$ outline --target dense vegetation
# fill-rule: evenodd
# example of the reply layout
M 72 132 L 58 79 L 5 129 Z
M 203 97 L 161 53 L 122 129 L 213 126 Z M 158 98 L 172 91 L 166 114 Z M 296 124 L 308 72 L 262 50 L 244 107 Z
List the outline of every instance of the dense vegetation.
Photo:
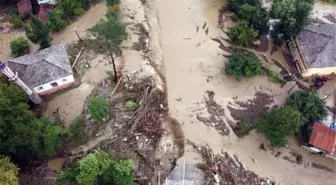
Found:
M 28 40 L 24 37 L 20 36 L 22 37 L 19 37 L 15 39 L 13 39 L 10 43 L 10 47 L 12 52 L 12 56 L 17 57 L 22 56 L 29 53 L 29 45 Z
M 250 77 L 258 75 L 262 73 L 262 66 L 258 58 L 252 53 L 245 51 L 236 51 L 228 58 L 228 62 L 226 65 L 225 70 L 226 74 L 234 76 L 238 81 L 245 77 Z
M 48 28 L 52 30 L 52 31 L 56 31 L 56 32 L 61 30 L 65 28 L 68 24 L 67 20 L 64 14 L 63 13 L 61 8 L 58 7 L 52 10 L 48 13 L 47 24 Z
M 63 170 L 57 177 L 56 183 L 60 184 L 71 183 L 75 183 L 81 185 L 107 184 L 128 185 L 135 185 L 133 177 L 133 162 L 130 160 L 119 160 L 111 158 L 108 153 L 104 152 L 105 151 L 96 150 L 78 161 L 74 166 L 68 169 Z
M 301 116 L 301 115 L 297 110 L 292 107 L 288 106 L 285 106 L 280 108 L 274 109 L 272 109 L 266 113 L 263 117 L 256 122 L 256 127 L 257 131 L 262 132 L 268 140 L 269 140 L 272 147 L 282 147 L 286 145 L 287 143 L 287 137 L 290 136 L 294 135 L 294 134 L 302 123 Z
M 50 31 L 47 25 L 43 23 L 40 19 L 34 16 L 32 16 L 29 21 L 29 24 L 25 26 L 25 32 L 28 39 L 35 44 L 37 44 L 41 47 L 39 48 L 42 49 L 49 47 L 52 39 L 50 36 Z
M 327 113 L 325 107 L 326 103 L 324 100 L 320 99 L 319 95 L 317 92 L 303 91 L 296 91 L 289 97 L 287 101 L 287 105 L 292 107 L 294 108 L 301 113 L 303 122 L 310 121 L 317 121 L 321 120 L 325 117 Z
M 4 79 L 0 79 L 0 84 L 0 155 L 11 156 L 12 159 L 19 162 L 26 162 L 30 160 L 48 156 L 54 153 L 57 147 L 60 143 L 59 133 L 60 133 L 62 129 L 61 127 L 52 125 L 50 121 L 46 119 L 37 119 L 34 113 L 29 108 L 27 102 L 27 97 L 21 88 L 14 85 L 8 85 Z

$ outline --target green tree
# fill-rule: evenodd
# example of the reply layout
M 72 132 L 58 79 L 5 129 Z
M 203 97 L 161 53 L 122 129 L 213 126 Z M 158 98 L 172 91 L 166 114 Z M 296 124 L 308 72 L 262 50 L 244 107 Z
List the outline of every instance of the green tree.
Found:
M 256 127 L 257 131 L 263 133 L 268 140 L 269 140 L 272 147 L 282 147 L 286 145 L 287 143 L 287 137 L 290 136 L 294 135 L 301 123 L 301 116 L 299 112 L 295 109 L 289 106 L 285 106 L 280 108 L 274 109 L 272 109 L 266 113 L 263 117 L 256 122 Z
M 245 4 L 247 4 L 251 6 L 260 7 L 261 7 L 262 3 L 261 4 L 261 0 L 229 0 L 227 5 L 227 9 L 235 13 L 239 13 L 237 12 L 239 11 L 241 6 Z
M 258 58 L 252 53 L 245 51 L 237 51 L 233 53 L 232 54 L 232 55 L 228 57 L 228 62 L 226 65 L 225 70 L 226 74 L 230 75 L 235 76 L 238 81 L 239 81 L 244 77 L 250 77 L 258 75 L 262 73 L 262 66 Z
M 287 100 L 287 105 L 292 107 L 294 108 L 301 113 L 304 122 L 305 121 L 318 121 L 323 119 L 327 114 L 325 107 L 326 103 L 324 100 L 320 99 L 320 98 L 317 92 L 303 91 L 295 91 Z
M 39 45 L 41 49 L 49 47 L 52 39 L 50 36 L 50 31 L 47 25 L 42 22 L 41 20 L 34 16 L 32 16 L 29 21 L 29 23 L 25 28 L 26 35 L 28 39 L 32 41 L 34 43 Z
M 29 44 L 27 39 L 21 36 L 22 37 L 19 37 L 11 41 L 10 44 L 11 49 L 12 53 L 13 56 L 16 57 L 22 56 L 29 53 Z
M 314 4 L 314 0 L 275 0 L 272 8 L 271 15 L 275 18 L 280 20 L 277 24 L 275 29 L 272 31 L 276 33 L 270 34 L 274 37 L 273 38 L 277 40 L 281 40 L 286 39 L 290 37 L 295 36 L 308 24 L 309 24 L 309 17 L 313 9 Z M 281 35 L 282 33 L 285 37 L 277 37 L 277 35 Z
M 18 28 L 22 28 L 24 26 L 24 22 L 23 21 L 19 15 L 17 11 L 16 11 L 11 14 L 11 18 L 10 18 L 9 22 L 14 25 L 14 27 Z
M 71 18 L 75 16 L 78 16 L 83 14 L 84 13 L 85 1 L 86 0 L 57 0 L 58 7 L 60 8 L 61 12 L 65 14 L 66 17 Z
M 18 176 L 17 178 L 18 172 L 18 168 L 12 163 L 8 157 L 0 156 L 0 184 L 5 185 L 19 185 Z
M 96 182 L 102 181 L 106 184 L 131 185 L 135 184 L 133 178 L 133 162 L 129 160 L 115 160 L 110 157 L 108 153 L 103 151 L 97 150 L 87 155 L 76 163 L 73 167 L 63 170 L 57 177 L 56 182 L 59 184 L 63 184 L 67 182 L 73 183 L 77 183 L 80 185 L 92 185 Z
M 41 157 L 48 156 L 55 152 L 57 146 L 60 142 L 58 135 L 62 127 L 54 126 L 47 119 L 37 119 L 34 114 L 29 108 L 27 104 L 27 97 L 21 88 L 14 85 L 9 85 L 2 79 L 0 79 L 0 154 L 2 155 L 11 156 L 14 161 L 18 160 L 18 161 L 22 162 Z
M 127 38 L 126 27 L 124 23 L 122 22 L 117 14 L 113 12 L 111 12 L 106 15 L 106 19 L 102 19 L 91 28 L 90 27 L 89 31 L 95 38 L 96 43 L 107 51 L 109 52 L 112 61 L 115 80 L 116 83 L 118 78 L 116 68 L 113 56 L 113 53 L 117 52 L 122 41 L 126 39 Z
M 245 21 L 240 21 L 234 26 L 236 27 L 231 28 L 227 34 L 234 44 L 245 46 L 247 45 L 258 36 L 258 32 L 255 31 L 251 28 L 248 25 Z
M 269 30 L 269 18 L 268 13 L 266 9 L 261 7 L 262 6 L 252 6 L 248 4 L 245 4 L 240 7 L 238 12 L 237 13 L 238 17 L 243 20 L 247 22 L 247 23 L 251 28 L 255 30 L 261 35 L 267 34 Z
M 63 14 L 62 10 L 58 7 L 49 12 L 47 20 L 47 24 L 48 28 L 52 30 L 57 32 L 65 28 L 68 24 L 68 23 L 63 15 Z
M 109 111 L 107 102 L 104 100 L 96 97 L 89 99 L 89 110 L 91 115 L 93 119 L 98 120 L 102 120 L 107 116 L 108 112 Z
M 63 130 L 61 134 L 63 138 L 67 141 L 70 141 L 75 139 L 79 139 L 83 137 L 85 135 L 84 130 L 84 121 L 82 117 L 80 116 L 79 116 L 75 118 L 68 127 Z
M 110 6 L 116 5 L 120 4 L 120 0 L 107 0 L 107 5 Z

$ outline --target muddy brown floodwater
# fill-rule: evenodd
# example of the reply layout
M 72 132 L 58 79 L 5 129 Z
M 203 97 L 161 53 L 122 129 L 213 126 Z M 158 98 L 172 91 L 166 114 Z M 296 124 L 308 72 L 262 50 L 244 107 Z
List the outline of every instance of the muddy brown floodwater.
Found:
M 204 96 L 206 91 L 213 91 L 215 95 L 214 100 L 225 109 L 234 96 L 240 101 L 245 101 L 252 98 L 256 92 L 265 92 L 275 97 L 273 102 L 282 102 L 287 95 L 287 91 L 281 88 L 280 85 L 269 82 L 267 77 L 256 77 L 238 82 L 222 73 L 226 59 L 222 57 L 224 51 L 218 48 L 219 44 L 215 42 L 210 38 L 227 37 L 217 25 L 218 17 L 218 10 L 225 4 L 225 0 L 157 0 L 157 8 L 161 30 L 160 34 L 167 84 L 170 114 L 181 123 L 186 138 L 199 145 L 208 144 L 216 154 L 224 150 L 230 155 L 237 155 L 244 167 L 263 177 L 268 177 L 282 185 L 315 185 L 319 184 L 332 185 L 335 181 L 335 173 L 324 171 L 301 164 L 293 164 L 281 158 L 285 155 L 289 155 L 292 150 L 301 155 L 306 163 L 315 162 L 332 169 L 336 168 L 333 160 L 311 155 L 300 147 L 294 140 L 290 139 L 288 147 L 281 149 L 281 157 L 275 157 L 270 150 L 264 151 L 258 148 L 261 143 L 268 143 L 263 136 L 254 132 L 239 140 L 231 130 L 229 136 L 224 136 L 218 133 L 216 129 L 206 126 L 197 119 L 198 116 L 206 117 L 210 116 L 205 107 Z M 200 162 L 200 157 L 187 146 L 184 157 L 186 164 L 192 164 Z M 226 117 L 230 118 L 230 113 L 226 108 L 224 112 Z

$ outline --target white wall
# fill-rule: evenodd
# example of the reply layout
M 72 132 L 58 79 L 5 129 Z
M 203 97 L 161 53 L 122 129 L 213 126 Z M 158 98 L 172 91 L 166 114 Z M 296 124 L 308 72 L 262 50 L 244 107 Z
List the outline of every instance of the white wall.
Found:
M 58 85 L 59 86 L 72 82 L 74 82 L 74 78 L 73 75 L 69 75 L 69 76 L 64 77 L 60 79 L 53 81 L 47 83 L 33 88 L 33 89 L 36 93 L 40 93 L 51 89 L 54 88 L 51 84 L 52 83 L 56 82 Z M 42 87 L 42 89 L 39 88 Z

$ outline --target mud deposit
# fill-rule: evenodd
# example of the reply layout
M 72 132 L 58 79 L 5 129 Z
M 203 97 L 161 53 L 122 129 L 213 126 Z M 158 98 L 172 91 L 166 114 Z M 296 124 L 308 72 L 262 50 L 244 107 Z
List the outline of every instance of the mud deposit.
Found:
M 239 121 L 244 122 L 250 122 L 257 118 L 260 118 L 270 107 L 274 102 L 272 96 L 268 94 L 261 92 L 257 92 L 254 97 L 255 98 L 245 101 L 247 102 L 239 101 L 235 101 L 226 107 L 229 109 L 229 110 L 232 117 Z
M 206 107 L 207 112 L 211 115 L 207 117 L 197 116 L 197 119 L 207 126 L 213 127 L 222 135 L 227 135 L 229 134 L 229 130 L 226 125 L 222 118 L 224 115 L 225 117 L 224 109 L 221 105 L 217 104 L 214 99 L 215 93 L 212 91 L 206 91 L 207 96 L 204 96 Z

